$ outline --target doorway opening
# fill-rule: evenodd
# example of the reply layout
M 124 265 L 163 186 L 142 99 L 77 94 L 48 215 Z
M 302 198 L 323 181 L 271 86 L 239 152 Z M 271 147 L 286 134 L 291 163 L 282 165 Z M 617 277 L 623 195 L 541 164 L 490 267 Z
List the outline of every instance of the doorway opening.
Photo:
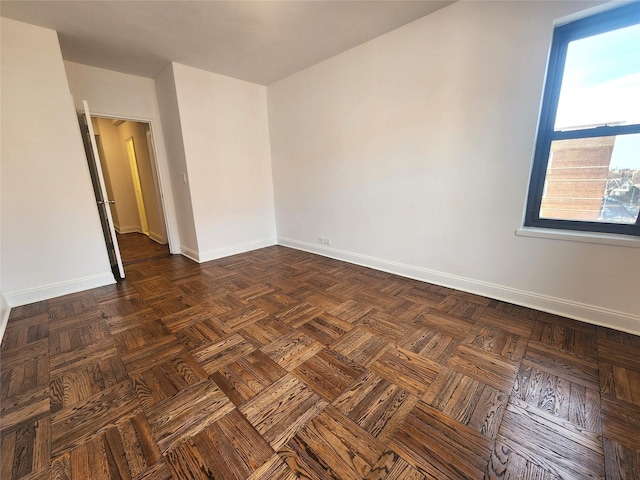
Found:
M 145 122 L 116 118 L 110 118 L 92 115 L 92 123 L 94 131 L 108 198 L 115 201 L 110 207 L 121 257 L 126 273 L 126 266 L 130 264 L 170 255 L 165 217 L 152 138 L 151 125 Z

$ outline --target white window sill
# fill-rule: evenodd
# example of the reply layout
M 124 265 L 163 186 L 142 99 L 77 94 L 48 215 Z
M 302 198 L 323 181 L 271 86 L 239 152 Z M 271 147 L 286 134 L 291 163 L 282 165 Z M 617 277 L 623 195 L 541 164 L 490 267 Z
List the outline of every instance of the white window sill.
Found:
M 589 243 L 636 248 L 640 248 L 640 238 L 632 236 L 596 233 L 592 232 L 585 232 L 562 230 L 545 229 L 541 228 L 522 227 L 515 231 L 515 235 L 526 237 L 542 238 L 556 240 Z

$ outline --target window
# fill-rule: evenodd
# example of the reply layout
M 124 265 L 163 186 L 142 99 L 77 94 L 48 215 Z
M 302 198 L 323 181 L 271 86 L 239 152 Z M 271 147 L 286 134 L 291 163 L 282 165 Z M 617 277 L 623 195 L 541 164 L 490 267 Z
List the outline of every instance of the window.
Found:
M 633 235 L 640 235 L 640 3 L 634 3 L 555 28 L 549 61 L 525 217 L 525 226 Z

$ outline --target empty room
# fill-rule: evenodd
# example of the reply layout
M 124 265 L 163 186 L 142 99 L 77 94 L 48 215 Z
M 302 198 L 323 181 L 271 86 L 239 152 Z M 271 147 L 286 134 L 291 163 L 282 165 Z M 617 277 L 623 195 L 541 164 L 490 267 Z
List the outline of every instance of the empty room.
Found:
M 0 479 L 367 479 L 640 479 L 640 2 L 566 1 L 269 1 L 0 1 Z

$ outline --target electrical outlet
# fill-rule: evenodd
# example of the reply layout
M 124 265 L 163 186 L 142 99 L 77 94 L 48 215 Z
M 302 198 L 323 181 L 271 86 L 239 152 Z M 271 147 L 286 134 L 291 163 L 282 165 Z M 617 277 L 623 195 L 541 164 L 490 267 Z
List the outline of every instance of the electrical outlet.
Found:
M 324 238 L 323 240 L 323 244 L 327 245 L 331 245 L 331 243 L 332 243 L 330 238 Z
M 324 237 L 319 237 L 321 236 L 317 237 L 317 242 L 323 244 L 325 240 Z

